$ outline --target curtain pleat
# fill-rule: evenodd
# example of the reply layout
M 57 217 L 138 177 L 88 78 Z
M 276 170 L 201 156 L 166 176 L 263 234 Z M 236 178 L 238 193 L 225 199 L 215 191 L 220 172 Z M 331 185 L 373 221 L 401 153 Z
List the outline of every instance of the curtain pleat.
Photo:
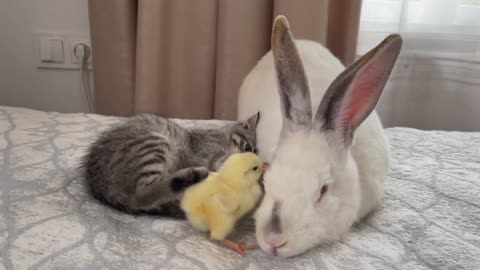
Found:
M 336 57 L 340 59 L 344 65 L 348 65 L 354 62 L 356 54 L 356 50 L 359 28 L 359 24 L 361 12 L 361 5 L 362 1 L 358 0 L 336 0 L 330 2 L 328 14 L 328 32 L 326 45 Z
M 137 11 L 137 1 L 121 0 L 89 1 L 89 2 L 89 18 L 92 47 L 93 51 L 95 102 L 96 113 L 110 115 L 127 116 L 133 114 L 133 99 L 135 80 L 136 31 Z
M 271 19 L 272 3 L 269 1 L 247 0 L 238 1 L 232 0 L 219 1 L 218 17 L 216 67 L 214 117 L 220 119 L 235 119 L 236 113 L 238 90 L 243 80 L 249 71 L 270 48 L 270 36 L 265 34 L 271 31 Z
M 156 113 L 165 117 L 194 118 L 211 118 L 213 114 L 214 91 L 215 87 L 217 22 L 217 0 L 191 1 L 187 0 L 165 1 L 159 1 L 139 0 L 139 10 L 136 61 L 136 83 L 134 99 L 134 113 Z

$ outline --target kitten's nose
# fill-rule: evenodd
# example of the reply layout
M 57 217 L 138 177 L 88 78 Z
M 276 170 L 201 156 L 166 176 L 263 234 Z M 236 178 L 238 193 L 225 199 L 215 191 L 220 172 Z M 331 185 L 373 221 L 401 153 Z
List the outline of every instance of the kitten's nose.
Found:
M 276 256 L 278 256 L 278 248 L 279 248 L 285 245 L 288 241 L 285 235 L 275 233 L 271 233 L 266 236 L 265 240 L 270 247 L 271 247 L 273 255 Z

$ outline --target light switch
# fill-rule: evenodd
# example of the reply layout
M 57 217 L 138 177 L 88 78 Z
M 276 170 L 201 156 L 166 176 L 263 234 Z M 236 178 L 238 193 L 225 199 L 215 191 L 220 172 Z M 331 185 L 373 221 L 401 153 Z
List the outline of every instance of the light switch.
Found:
M 51 45 L 52 57 L 52 61 L 56 63 L 63 63 L 64 61 L 64 54 L 63 43 L 63 39 L 51 39 Z
M 63 39 L 57 38 L 41 38 L 40 41 L 40 58 L 42 62 L 62 63 L 65 61 L 64 54 L 63 43 Z
M 40 58 L 42 62 L 52 62 L 52 56 L 50 43 L 50 39 L 45 38 L 41 38 L 43 39 L 40 39 Z

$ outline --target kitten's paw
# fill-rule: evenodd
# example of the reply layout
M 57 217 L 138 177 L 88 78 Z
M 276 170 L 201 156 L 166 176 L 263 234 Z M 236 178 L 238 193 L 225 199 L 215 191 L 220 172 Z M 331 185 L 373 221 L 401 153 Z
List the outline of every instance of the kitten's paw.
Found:
M 209 171 L 209 169 L 205 167 L 193 167 L 192 170 L 192 182 L 197 183 L 203 180 L 208 177 Z
M 178 193 L 183 191 L 190 186 L 195 184 L 203 180 L 207 177 L 209 172 L 208 168 L 204 167 L 190 167 L 192 168 L 187 168 L 177 172 L 176 176 L 172 178 L 171 187 L 173 191 Z

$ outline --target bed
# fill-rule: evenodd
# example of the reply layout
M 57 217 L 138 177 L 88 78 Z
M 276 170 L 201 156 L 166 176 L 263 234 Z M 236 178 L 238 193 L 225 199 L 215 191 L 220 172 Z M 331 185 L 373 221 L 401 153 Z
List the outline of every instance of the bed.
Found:
M 71 114 L 51 113 L 11 107 L 0 107 L 0 246 L 0 269 L 249 269 L 480 269 L 480 133 L 425 131 L 403 128 L 392 128 L 386 130 L 392 146 L 393 163 L 390 175 L 386 182 L 386 192 L 383 205 L 364 222 L 358 225 L 339 243 L 316 248 L 300 256 L 287 259 L 272 257 L 259 250 L 249 252 L 246 258 L 209 241 L 207 236 L 192 229 L 185 221 L 155 216 L 133 216 L 113 210 L 93 200 L 87 192 L 77 169 L 78 162 L 86 147 L 98 133 L 120 119 L 92 114 Z M 233 239 L 251 242 L 255 240 L 253 221 L 247 218 L 240 225 Z M 183 125 L 221 125 L 222 121 L 178 121 Z

